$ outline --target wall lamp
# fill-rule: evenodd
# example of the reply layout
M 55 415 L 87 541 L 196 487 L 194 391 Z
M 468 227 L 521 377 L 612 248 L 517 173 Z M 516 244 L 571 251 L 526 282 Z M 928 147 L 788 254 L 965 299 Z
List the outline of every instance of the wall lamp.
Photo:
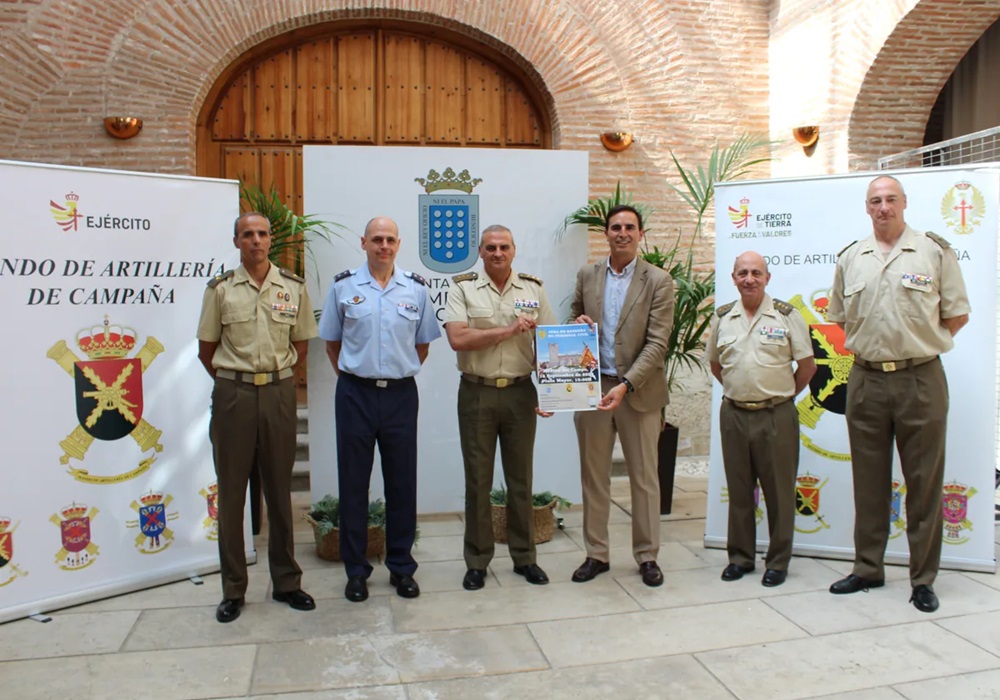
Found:
M 820 126 L 815 125 L 811 126 L 803 126 L 795 127 L 792 132 L 795 139 L 804 149 L 808 149 L 817 143 L 820 133 Z
M 105 118 L 103 122 L 106 132 L 111 136 L 118 139 L 129 139 L 134 137 L 142 130 L 143 122 L 141 118 L 128 116 L 111 116 Z
M 614 152 L 620 152 L 629 148 L 633 142 L 633 136 L 631 132 L 615 131 L 609 131 L 601 134 L 600 138 L 601 142 L 605 149 Z

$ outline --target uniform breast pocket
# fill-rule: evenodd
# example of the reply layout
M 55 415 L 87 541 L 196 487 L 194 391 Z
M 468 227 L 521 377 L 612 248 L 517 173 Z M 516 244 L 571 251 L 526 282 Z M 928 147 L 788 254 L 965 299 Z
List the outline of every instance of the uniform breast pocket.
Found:
M 254 342 L 255 334 L 255 307 L 251 305 L 232 305 L 223 303 L 221 310 L 221 321 L 223 332 L 235 346 L 245 346 Z
M 469 320 L 469 326 L 473 328 L 491 328 L 496 327 L 494 316 L 494 309 L 485 307 L 469 307 L 467 313 Z
M 726 357 L 727 353 L 732 352 L 735 343 L 737 339 L 737 335 L 720 335 L 717 340 L 716 347 L 720 360 Z
M 287 347 L 290 332 L 296 321 L 296 315 L 287 311 L 272 310 L 271 317 L 271 333 L 275 341 L 276 347 Z
M 867 284 L 863 281 L 852 284 L 845 285 L 844 292 L 844 309 L 848 320 L 855 321 L 864 317 L 862 304 L 863 292 Z
M 397 306 L 397 313 L 405 319 L 415 323 L 419 320 L 420 316 L 419 307 L 413 304 L 401 304 Z
M 901 311 L 907 316 L 917 319 L 927 319 L 933 317 L 938 300 L 938 294 L 934 287 L 934 278 L 930 275 L 919 273 L 902 273 L 901 278 Z

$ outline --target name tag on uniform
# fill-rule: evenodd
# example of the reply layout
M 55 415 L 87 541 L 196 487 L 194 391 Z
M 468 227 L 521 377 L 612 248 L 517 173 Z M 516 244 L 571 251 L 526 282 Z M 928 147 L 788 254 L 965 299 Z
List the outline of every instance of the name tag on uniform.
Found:
M 298 307 L 297 305 L 274 303 L 272 305 L 272 311 L 278 312 L 280 316 L 290 317 L 294 317 L 297 315 Z
M 776 327 L 762 326 L 760 330 L 760 335 L 764 336 L 769 340 L 779 340 L 787 337 L 787 329 L 780 327 Z
M 536 310 L 540 308 L 540 304 L 538 300 L 528 299 L 514 299 L 514 305 L 515 309 L 534 309 Z
M 933 282 L 932 276 L 910 273 L 902 273 L 902 278 L 904 283 L 909 282 L 911 286 L 919 288 L 930 288 Z
M 403 302 L 399 302 L 398 306 L 406 311 L 415 313 L 419 312 L 419 307 L 414 304 Z

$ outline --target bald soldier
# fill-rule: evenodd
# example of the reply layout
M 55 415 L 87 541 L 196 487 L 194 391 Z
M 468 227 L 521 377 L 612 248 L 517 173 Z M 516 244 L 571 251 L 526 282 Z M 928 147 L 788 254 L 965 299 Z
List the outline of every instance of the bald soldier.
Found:
M 785 582 L 792 551 L 795 513 L 795 485 L 799 456 L 799 421 L 793 398 L 806 387 L 816 370 L 808 327 L 799 312 L 786 302 L 773 299 L 764 291 L 771 277 L 764 259 L 757 252 L 747 251 L 737 258 L 731 275 L 741 299 L 719 307 L 713 320 L 706 350 L 713 376 L 722 384 L 724 396 L 720 416 L 723 457 L 729 496 L 727 547 L 729 563 L 720 576 L 725 581 L 736 581 L 755 569 L 756 531 L 754 489 L 759 481 L 767 506 L 769 543 L 761 585 L 773 587 Z
M 953 337 L 968 321 L 970 306 L 956 254 L 946 240 L 930 232 L 920 233 L 905 223 L 906 196 L 898 179 L 882 175 L 871 181 L 866 194 L 866 210 L 873 223 L 873 235 L 850 245 L 839 254 L 827 318 L 846 330 L 846 347 L 856 355 L 848 380 L 846 415 L 851 450 L 855 508 L 855 561 L 852 574 L 830 586 L 831 594 L 847 594 L 884 586 L 884 554 L 890 528 L 893 439 L 897 448 L 906 485 L 907 535 L 910 554 L 911 601 L 918 610 L 932 613 L 940 607 L 933 586 L 940 563 L 942 540 L 942 496 L 948 395 L 947 382 L 939 356 L 953 347 Z

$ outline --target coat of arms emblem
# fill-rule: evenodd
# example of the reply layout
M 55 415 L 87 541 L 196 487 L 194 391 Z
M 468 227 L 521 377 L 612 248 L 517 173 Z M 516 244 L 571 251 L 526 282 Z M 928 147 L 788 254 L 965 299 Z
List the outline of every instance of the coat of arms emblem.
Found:
M 6 586 L 19 576 L 26 576 L 28 572 L 21 569 L 13 562 L 14 552 L 14 546 L 13 535 L 18 525 L 11 527 L 12 519 L 5 516 L 0 516 L 0 587 Z
M 55 556 L 55 562 L 61 569 L 72 571 L 86 568 L 94 562 L 99 553 L 99 548 L 91 540 L 91 528 L 92 520 L 99 512 L 97 508 L 89 508 L 85 505 L 73 503 L 61 510 L 59 515 L 53 514 L 49 520 L 60 528 L 62 546 Z
M 472 194 L 473 188 L 483 180 L 479 178 L 472 179 L 467 169 L 457 174 L 450 166 L 441 175 L 433 169 L 429 171 L 427 178 L 415 178 L 424 188 L 427 194 L 419 196 L 419 226 L 420 236 L 419 249 L 421 262 L 429 269 L 442 273 L 457 273 L 471 268 L 477 259 L 479 242 L 479 214 L 478 195 Z
M 164 550 L 172 543 L 174 536 L 173 530 L 167 527 L 167 520 L 174 520 L 179 517 L 178 513 L 167 513 L 167 508 L 174 497 L 158 492 L 151 491 L 140 498 L 139 502 L 134 501 L 129 505 L 140 517 L 136 520 L 126 521 L 126 526 L 130 528 L 139 527 L 140 534 L 136 536 L 134 544 L 141 553 L 148 554 L 156 553 Z

